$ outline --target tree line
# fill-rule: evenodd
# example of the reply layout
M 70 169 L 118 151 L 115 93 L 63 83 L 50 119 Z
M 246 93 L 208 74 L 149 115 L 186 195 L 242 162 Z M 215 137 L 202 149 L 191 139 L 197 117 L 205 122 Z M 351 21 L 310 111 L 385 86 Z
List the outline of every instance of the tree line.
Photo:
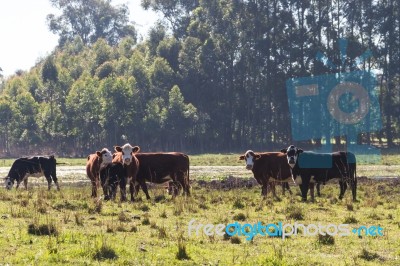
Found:
M 142 8 L 157 11 L 161 18 L 149 32 L 145 40 L 137 42 L 135 27 L 128 20 L 129 10 L 125 5 L 113 6 L 110 0 L 50 0 L 62 13 L 58 16 L 49 13 L 47 20 L 50 30 L 59 36 L 59 44 L 50 55 L 40 59 L 29 71 L 18 71 L 12 76 L 1 82 L 0 109 L 0 151 L 2 155 L 29 154 L 42 151 L 74 156 L 85 156 L 94 150 L 127 142 L 141 146 L 143 151 L 178 150 L 194 153 L 242 151 L 246 149 L 267 150 L 279 148 L 293 142 L 285 81 L 291 78 L 315 76 L 336 72 L 316 58 L 319 51 L 343 71 L 364 70 L 379 70 L 378 87 L 383 127 L 381 131 L 359 135 L 359 143 L 375 142 L 392 148 L 399 138 L 400 98 L 400 0 L 356 0 L 352 1 L 334 0 L 254 0 L 186 1 L 174 0 L 158 1 L 142 0 Z M 348 40 L 347 57 L 342 61 L 338 41 L 342 37 Z M 373 56 L 355 66 L 354 60 L 369 49 Z M 316 139 L 303 144 L 319 144 L 321 140 Z

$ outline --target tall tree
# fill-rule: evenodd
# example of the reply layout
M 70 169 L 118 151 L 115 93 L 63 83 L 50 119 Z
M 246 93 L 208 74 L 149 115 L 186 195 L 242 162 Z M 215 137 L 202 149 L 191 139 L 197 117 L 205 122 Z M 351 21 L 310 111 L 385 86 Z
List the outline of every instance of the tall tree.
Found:
M 50 31 L 60 36 L 59 43 L 62 47 L 68 41 L 73 41 L 78 35 L 85 45 L 94 43 L 100 38 L 104 38 L 111 45 L 117 44 L 123 37 L 128 36 L 136 39 L 136 32 L 134 26 L 129 23 L 129 9 L 125 4 L 117 6 L 111 6 L 111 0 L 50 0 L 51 4 L 57 9 L 61 10 L 61 15 L 57 16 L 53 14 L 47 15 L 47 21 Z

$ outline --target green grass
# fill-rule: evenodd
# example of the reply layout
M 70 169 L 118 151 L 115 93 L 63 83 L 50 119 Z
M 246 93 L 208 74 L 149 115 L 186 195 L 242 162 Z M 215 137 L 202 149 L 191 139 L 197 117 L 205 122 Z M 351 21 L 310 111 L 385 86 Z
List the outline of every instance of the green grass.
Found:
M 280 195 L 281 189 L 277 188 L 281 201 L 273 200 L 271 194 L 263 201 L 260 195 L 260 187 L 229 189 L 206 189 L 194 183 L 191 198 L 180 196 L 173 200 L 168 194 L 162 202 L 154 199 L 164 194 L 163 189 L 153 189 L 149 192 L 154 200 L 147 201 L 141 190 L 137 203 L 106 202 L 90 199 L 90 185 L 79 187 L 64 186 L 60 192 L 53 190 L 47 191 L 46 186 L 30 187 L 28 191 L 20 190 L 5 191 L 0 189 L 0 245 L 2 249 L 1 264 L 20 265 L 181 265 L 308 265 L 400 265 L 400 186 L 398 181 L 361 181 L 359 185 L 358 196 L 359 202 L 351 202 L 351 191 L 347 191 L 343 200 L 337 200 L 339 190 L 337 182 L 322 187 L 322 197 L 316 199 L 315 203 L 301 203 L 297 186 L 292 188 L 294 196 Z M 249 242 L 245 236 L 228 237 L 215 235 L 209 236 L 201 232 L 197 237 L 193 232 L 189 237 L 188 224 L 191 219 L 196 219 L 196 224 L 227 224 L 236 221 L 253 224 L 260 221 L 264 224 L 274 222 L 311 224 L 340 224 L 346 222 L 350 223 L 350 228 L 356 228 L 362 225 L 378 225 L 384 228 L 385 236 L 343 236 L 325 237 L 300 235 L 288 237 L 285 241 L 278 237 L 268 237 L 257 235 Z

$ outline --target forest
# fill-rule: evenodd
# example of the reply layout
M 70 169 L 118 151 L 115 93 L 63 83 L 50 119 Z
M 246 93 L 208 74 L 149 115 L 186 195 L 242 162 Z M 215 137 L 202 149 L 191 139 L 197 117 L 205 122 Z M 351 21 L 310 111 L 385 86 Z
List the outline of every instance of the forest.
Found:
M 161 17 L 144 40 L 138 40 L 135 26 L 128 20 L 129 10 L 126 5 L 114 5 L 109 0 L 49 0 L 60 11 L 59 15 L 49 14 L 46 19 L 50 31 L 59 36 L 59 43 L 51 54 L 39 60 L 29 71 L 18 71 L 7 79 L 0 74 L 0 157 L 28 155 L 38 153 L 54 153 L 62 156 L 83 157 L 96 150 L 128 142 L 141 147 L 142 151 L 182 151 L 190 153 L 219 153 L 249 150 L 275 150 L 285 147 L 293 141 L 286 83 L 288 79 L 332 74 L 337 72 L 317 57 L 321 53 L 344 72 L 362 70 L 376 73 L 382 127 L 379 131 L 359 135 L 357 141 L 392 148 L 399 144 L 400 132 L 400 0 L 332 0 L 222 0 L 216 1 L 194 0 L 142 0 L 142 8 L 156 11 Z M 342 59 L 339 42 L 342 38 L 347 40 L 347 57 Z M 321 144 L 321 139 L 312 139 L 301 144 L 310 146 Z M 367 50 L 372 55 L 362 62 L 354 63 Z M 336 144 L 340 142 L 343 136 L 336 136 Z

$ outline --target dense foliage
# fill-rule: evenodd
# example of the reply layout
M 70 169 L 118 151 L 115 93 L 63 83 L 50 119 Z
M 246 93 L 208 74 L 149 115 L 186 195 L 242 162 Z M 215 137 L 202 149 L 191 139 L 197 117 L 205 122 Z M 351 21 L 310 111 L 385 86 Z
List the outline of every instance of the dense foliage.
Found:
M 60 35 L 60 44 L 51 55 L 43 59 L 28 72 L 19 72 L 2 83 L 0 105 L 0 149 L 4 154 L 33 153 L 40 147 L 52 152 L 65 153 L 69 155 L 85 155 L 93 150 L 126 142 L 141 146 L 143 150 L 180 150 L 191 152 L 237 151 L 250 148 L 260 150 L 275 149 L 292 141 L 285 83 L 287 79 L 335 72 L 316 59 L 317 52 L 321 52 L 344 71 L 376 69 L 380 71 L 379 80 L 380 101 L 384 127 L 380 132 L 359 137 L 361 142 L 378 141 L 393 147 L 400 134 L 400 15 L 400 0 L 375 1 L 369 0 L 342 1 L 280 0 L 249 1 L 233 0 L 210 1 L 195 0 L 142 1 L 143 8 L 157 10 L 164 18 L 151 29 L 145 42 L 136 43 L 135 32 L 123 18 L 118 21 L 120 30 L 110 31 L 110 21 L 126 13 L 125 7 L 113 8 L 108 1 L 91 1 L 89 6 L 82 1 L 69 1 L 50 1 L 64 11 L 60 17 L 48 16 L 50 29 Z M 348 39 L 348 55 L 341 65 L 338 38 Z M 355 67 L 354 60 L 368 49 L 372 51 L 373 57 Z M 73 18 L 84 16 L 77 11 L 86 13 L 89 24 L 81 28 Z M 95 12 L 95 7 L 103 8 L 101 13 Z M 99 13 L 105 18 L 97 18 Z

